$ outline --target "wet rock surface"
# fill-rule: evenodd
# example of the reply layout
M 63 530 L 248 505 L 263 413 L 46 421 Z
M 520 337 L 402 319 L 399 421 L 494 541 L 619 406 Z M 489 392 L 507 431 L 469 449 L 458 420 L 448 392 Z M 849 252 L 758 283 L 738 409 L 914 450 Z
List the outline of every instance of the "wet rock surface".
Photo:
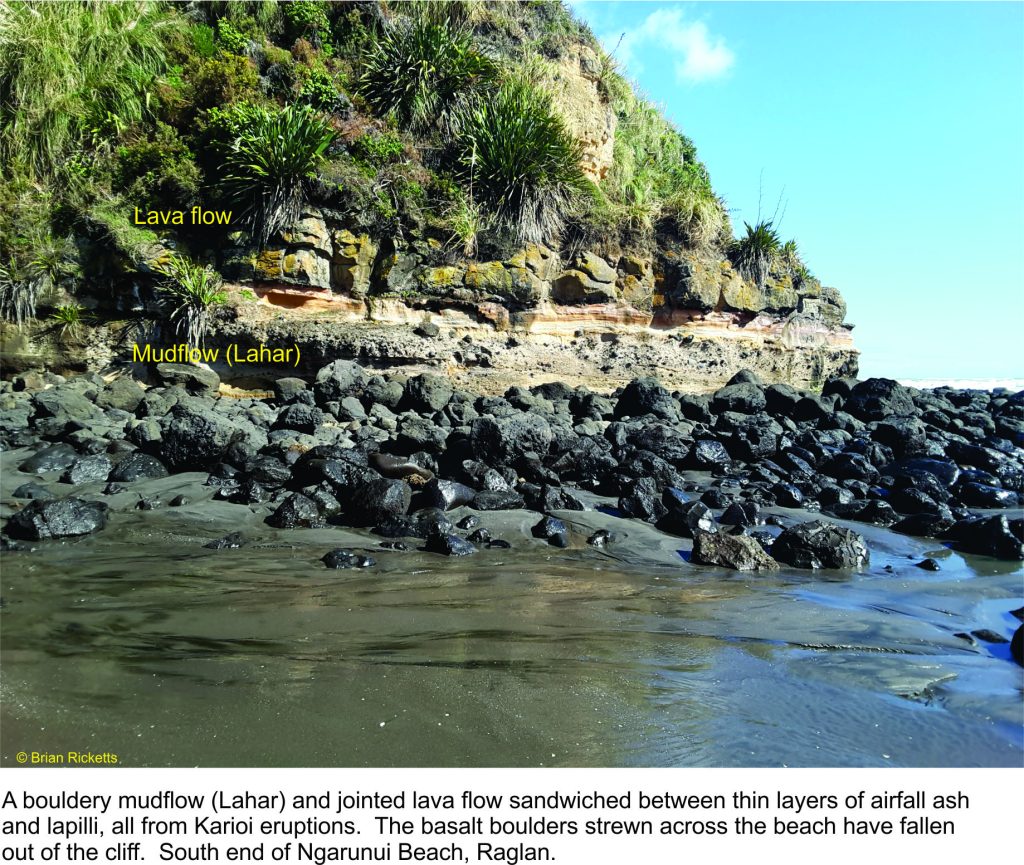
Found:
M 59 500 L 35 500 L 8 520 L 4 530 L 10 537 L 31 540 L 72 537 L 91 533 L 102 529 L 106 523 L 106 505 L 71 497 Z
M 478 551 L 460 532 L 487 530 L 488 512 L 533 511 L 533 535 L 556 547 L 571 547 L 562 514 L 592 509 L 597 495 L 621 520 L 641 522 L 693 546 L 692 563 L 747 570 L 772 567 L 774 561 L 800 568 L 856 569 L 870 566 L 870 555 L 859 527 L 881 527 L 938 541 L 968 553 L 1012 560 L 1024 560 L 1024 525 L 1019 508 L 1024 489 L 1024 394 L 939 389 L 921 392 L 886 379 L 832 380 L 820 396 L 783 385 L 766 385 L 744 370 L 712 395 L 674 393 L 647 376 L 607 396 L 556 382 L 510 389 L 502 396 L 480 396 L 460 390 L 447 378 L 430 372 L 409 377 L 376 375 L 351 360 L 336 360 L 322 368 L 311 382 L 289 376 L 276 382 L 271 399 L 221 399 L 214 376 L 199 368 L 163 365 L 147 390 L 125 377 L 108 385 L 94 377 L 54 380 L 26 378 L 10 400 L 26 408 L 23 425 L 0 426 L 0 444 L 18 449 L 20 511 L 9 514 L 4 531 L 10 537 L 41 539 L 98 531 L 106 523 L 104 510 L 76 494 L 80 488 L 113 498 L 135 485 L 200 470 L 215 498 L 261 511 L 268 525 L 279 529 L 359 526 L 393 538 L 419 538 L 432 551 L 456 556 Z M 788 509 L 776 531 L 758 530 L 767 509 Z M 460 517 L 458 528 L 443 514 L 469 507 L 485 522 Z M 586 546 L 602 550 L 608 541 L 597 535 Z M 61 481 L 33 485 L 31 477 Z
M 699 531 L 695 536 L 691 561 L 701 564 L 728 568 L 739 571 L 778 570 L 779 564 L 767 554 L 754 538 L 743 535 L 730 535 L 715 532 Z

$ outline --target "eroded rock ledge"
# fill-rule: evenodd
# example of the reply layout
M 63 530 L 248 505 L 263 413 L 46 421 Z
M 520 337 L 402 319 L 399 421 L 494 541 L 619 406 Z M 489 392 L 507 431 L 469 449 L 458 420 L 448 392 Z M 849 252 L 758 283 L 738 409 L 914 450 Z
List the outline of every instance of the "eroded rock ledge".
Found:
M 704 389 L 717 388 L 741 367 L 754 370 L 766 381 L 815 388 L 831 376 L 856 374 L 857 360 L 841 294 L 810 277 L 795 285 L 791 277 L 774 275 L 761 288 L 744 278 L 722 256 L 678 247 L 660 247 L 648 255 L 581 251 L 567 261 L 545 245 L 531 244 L 500 261 L 476 261 L 453 256 L 434 241 L 373 237 L 353 232 L 328 211 L 309 210 L 268 249 L 235 251 L 229 271 L 237 281 L 235 315 L 219 325 L 214 343 L 298 345 L 306 372 L 338 357 L 354 358 L 379 368 L 439 368 L 481 390 L 501 392 L 510 384 L 566 378 L 599 390 L 611 390 L 640 374 L 656 375 L 669 384 Z
M 529 310 L 513 311 L 498 303 L 409 302 L 394 298 L 360 300 L 322 290 L 302 290 L 278 285 L 257 289 L 259 301 L 238 304 L 235 320 L 220 325 L 210 344 L 299 346 L 302 372 L 309 372 L 337 357 L 354 358 L 381 371 L 440 369 L 460 383 L 488 393 L 502 393 L 509 385 L 563 380 L 604 392 L 613 390 L 640 374 L 655 375 L 671 386 L 713 391 L 741 367 L 753 370 L 764 380 L 814 388 L 832 376 L 856 374 L 858 354 L 847 329 L 830 327 L 813 315 L 795 312 L 785 317 L 724 312 L 679 311 L 657 314 L 614 302 L 573 306 L 545 303 Z M 280 370 L 249 368 L 246 374 L 255 378 L 280 374 Z M 239 373 L 220 369 L 228 379 Z

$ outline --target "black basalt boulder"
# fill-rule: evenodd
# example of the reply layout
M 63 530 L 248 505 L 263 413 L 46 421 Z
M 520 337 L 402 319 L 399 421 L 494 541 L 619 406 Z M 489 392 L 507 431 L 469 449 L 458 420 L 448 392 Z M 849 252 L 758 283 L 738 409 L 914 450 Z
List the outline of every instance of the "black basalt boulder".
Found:
M 130 454 L 113 467 L 107 477 L 108 482 L 122 483 L 133 482 L 141 479 L 160 478 L 168 476 L 168 471 L 161 461 L 155 457 L 142 453 L 136 452 Z
M 772 546 L 772 555 L 777 561 L 803 569 L 830 568 L 834 569 L 859 568 L 866 566 L 870 561 L 869 551 L 863 537 L 854 531 L 820 520 L 798 524 L 783 531 Z
M 325 422 L 326 417 L 323 411 L 316 407 L 297 402 L 285 407 L 278 416 L 272 427 L 273 430 L 286 429 L 312 434 Z
M 26 473 L 41 474 L 53 471 L 62 471 L 72 465 L 78 457 L 78 453 L 69 445 L 62 443 L 58 443 L 42 449 L 19 465 L 19 470 Z
M 49 490 L 39 484 L 32 482 L 28 482 L 17 487 L 12 493 L 13 498 L 36 500 L 52 500 L 58 497 Z
M 1008 508 L 1017 506 L 1019 498 L 1018 494 L 1010 490 L 1001 489 L 978 483 L 970 482 L 960 484 L 956 491 L 959 498 L 964 504 L 971 507 L 986 508 Z
M 373 528 L 373 533 L 386 537 L 402 538 L 411 537 L 426 539 L 432 535 L 440 533 L 444 534 L 453 532 L 455 527 L 444 511 L 438 508 L 428 507 L 407 515 L 398 515 L 390 516 Z
M 471 504 L 474 509 L 484 511 L 520 509 L 525 505 L 523 497 L 514 490 L 482 490 L 476 494 Z
M 79 484 L 105 480 L 112 469 L 112 462 L 107 456 L 99 454 L 79 458 L 61 475 L 61 482 L 69 484 Z
M 313 388 L 317 401 L 321 406 L 330 401 L 339 401 L 360 391 L 366 381 L 366 376 L 362 368 L 352 361 L 344 360 L 337 360 L 318 370 Z
M 947 509 L 946 513 L 919 513 L 908 515 L 891 526 L 892 530 L 902 534 L 924 537 L 942 537 L 954 524 L 954 519 Z
M 657 527 L 661 530 L 677 536 L 691 538 L 699 531 L 711 532 L 716 531 L 716 526 L 713 513 L 707 505 L 699 501 L 685 503 L 669 510 L 657 523 Z
M 551 545 L 556 547 L 565 548 L 569 546 L 569 529 L 563 521 L 553 517 L 546 516 L 530 529 L 533 537 L 545 540 Z
M 616 404 L 615 417 L 638 417 L 649 414 L 667 420 L 677 420 L 679 416 L 679 407 L 668 391 L 654 377 L 642 377 L 632 381 L 625 387 Z
M 220 379 L 216 372 L 207 369 L 189 364 L 171 363 L 158 363 L 155 368 L 155 375 L 158 381 L 165 387 L 180 386 L 190 393 L 202 396 L 209 396 L 217 393 L 220 385 Z
M 107 517 L 107 506 L 101 503 L 89 502 L 74 497 L 57 500 L 34 500 L 8 520 L 4 530 L 10 537 L 28 540 L 36 540 L 86 535 L 104 528 Z
M 1012 530 L 1011 523 L 1004 514 L 990 517 L 969 517 L 954 524 L 946 534 L 947 538 L 953 541 L 958 550 L 1008 560 L 1024 560 L 1024 544 L 1019 534 Z
M 171 414 L 161 422 L 162 438 L 159 449 L 162 460 L 174 471 L 187 471 L 207 469 L 221 460 L 230 445 L 244 436 L 243 429 L 237 422 L 206 408 L 197 400 L 191 400 L 188 405 L 176 404 L 171 410 Z
M 517 412 L 504 417 L 481 417 L 473 421 L 470 434 L 470 443 L 475 458 L 491 466 L 512 465 L 529 452 L 541 458 L 548 454 L 553 437 L 549 422 L 538 414 Z
M 451 382 L 447 377 L 426 373 L 409 379 L 405 386 L 400 408 L 421 412 L 431 413 L 439 411 L 445 407 L 451 400 L 454 392 Z
M 894 416 L 910 416 L 916 414 L 911 392 L 905 387 L 893 380 L 881 378 L 873 378 L 858 383 L 852 389 L 843 406 L 844 411 L 864 421 L 881 420 Z
M 376 525 L 390 518 L 403 515 L 408 512 L 412 499 L 412 490 L 409 484 L 404 481 L 384 478 L 376 478 L 357 486 L 349 511 L 355 521 L 367 525 Z
M 436 533 L 428 536 L 425 547 L 426 551 L 456 557 L 471 555 L 478 552 L 478 548 L 468 541 L 456 535 L 448 533 Z
M 321 558 L 327 568 L 334 569 L 354 569 L 371 567 L 376 564 L 376 560 L 371 557 L 359 554 L 347 549 L 340 548 L 330 551 Z
M 837 504 L 830 506 L 829 513 L 839 518 L 852 520 L 878 526 L 889 526 L 899 521 L 899 517 L 890 505 L 884 501 L 873 499 L 864 501 L 856 501 L 846 505 Z
M 661 499 L 661 495 L 654 480 L 648 477 L 641 477 L 628 482 L 618 501 L 618 508 L 625 516 L 634 517 L 653 523 L 666 514 L 667 510 Z
M 273 514 L 266 519 L 267 524 L 277 528 L 322 528 L 325 524 L 325 520 L 315 503 L 309 498 L 299 493 L 291 493 L 278 507 Z
M 767 402 L 764 392 L 758 385 L 750 383 L 738 383 L 725 386 L 714 393 L 711 402 L 711 411 L 716 414 L 728 411 L 749 415 L 764 410 L 767 406 Z
M 476 495 L 476 491 L 469 487 L 456 481 L 434 478 L 423 487 L 421 497 L 425 505 L 446 511 L 462 506 L 470 504 Z
M 706 470 L 722 469 L 730 465 L 731 460 L 728 452 L 723 444 L 713 439 L 701 439 L 694 443 L 684 463 L 687 468 Z

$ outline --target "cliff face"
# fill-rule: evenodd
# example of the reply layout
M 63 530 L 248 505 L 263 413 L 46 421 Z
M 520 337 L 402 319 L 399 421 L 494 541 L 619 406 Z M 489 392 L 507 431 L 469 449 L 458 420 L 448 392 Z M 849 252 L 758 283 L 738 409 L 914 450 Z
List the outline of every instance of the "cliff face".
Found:
M 831 376 L 856 374 L 857 360 L 840 293 L 816 282 L 797 288 L 777 280 L 760 289 L 741 278 L 727 259 L 680 248 L 658 248 L 651 255 L 625 254 L 610 256 L 585 250 L 566 260 L 546 245 L 529 244 L 502 261 L 457 259 L 445 264 L 432 263 L 436 252 L 428 242 L 355 233 L 330 213 L 310 208 L 297 225 L 266 248 L 238 252 L 235 275 L 240 289 L 233 312 L 217 325 L 214 341 L 298 345 L 310 370 L 337 356 L 355 357 L 383 368 L 444 366 L 450 374 L 476 380 L 474 386 L 501 391 L 513 380 L 575 379 L 607 391 L 641 374 L 652 374 L 673 385 L 714 389 L 743 367 L 756 371 L 765 380 L 815 388 Z
M 477 388 L 503 390 L 510 381 L 573 377 L 603 391 L 646 373 L 689 389 L 718 387 L 742 367 L 756 371 L 764 381 L 815 387 L 831 376 L 856 374 L 857 362 L 842 296 L 809 273 L 792 243 L 784 246 L 767 223 L 768 248 L 733 240 L 728 217 L 691 142 L 634 93 L 592 36 L 560 3 L 407 5 L 310 3 L 263 4 L 267 20 L 249 17 L 244 4 L 145 7 L 178 34 L 167 51 L 182 62 L 150 87 L 159 108 L 153 130 L 140 123 L 102 152 L 121 154 L 88 164 L 92 186 L 59 207 L 82 279 L 51 280 L 51 308 L 89 310 L 60 334 L 38 322 L 0 328 L 3 361 L 14 370 L 38 363 L 67 368 L 122 363 L 136 338 L 175 342 L 167 286 L 160 270 L 175 255 L 212 268 L 225 279 L 229 303 L 209 302 L 209 343 L 298 345 L 308 369 L 343 355 L 384 367 L 445 367 L 453 375 L 475 378 Z M 487 199 L 475 143 L 466 169 L 466 114 L 441 115 L 446 80 L 427 81 L 423 91 L 436 117 L 405 116 L 373 77 L 388 72 L 377 48 L 415 29 L 476 62 L 486 83 L 473 104 L 487 106 L 511 87 L 533 115 L 550 116 L 548 145 L 574 155 L 561 186 L 527 189 L 520 219 L 548 227 L 538 242 L 523 242 L 532 233 L 508 216 L 506 199 Z M 299 216 L 269 230 L 252 216 L 259 206 L 237 206 L 228 229 L 135 228 L 127 217 L 143 199 L 181 204 L 184 190 L 213 208 L 229 192 L 220 160 L 253 133 L 253 117 L 273 118 L 282 108 L 324 135 L 324 148 L 293 181 L 288 195 L 301 195 Z M 220 370 L 227 378 L 280 374 L 280 370 Z M 538 216 L 545 201 L 561 202 L 558 214 Z M 12 248 L 31 246 L 15 235 Z M 10 240 L 0 224 L 0 247 Z

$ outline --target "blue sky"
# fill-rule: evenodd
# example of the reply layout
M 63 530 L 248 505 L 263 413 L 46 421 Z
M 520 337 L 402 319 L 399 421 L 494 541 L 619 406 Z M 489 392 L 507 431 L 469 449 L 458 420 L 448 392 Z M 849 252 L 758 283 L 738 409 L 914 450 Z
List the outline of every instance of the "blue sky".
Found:
M 784 207 L 780 234 L 796 239 L 812 272 L 845 294 L 863 375 L 915 378 L 1024 377 L 1024 3 L 671 3 L 582 1 L 569 4 L 623 64 L 623 70 L 696 144 L 717 191 L 726 198 L 736 228 L 759 217 L 771 217 L 781 196 Z

